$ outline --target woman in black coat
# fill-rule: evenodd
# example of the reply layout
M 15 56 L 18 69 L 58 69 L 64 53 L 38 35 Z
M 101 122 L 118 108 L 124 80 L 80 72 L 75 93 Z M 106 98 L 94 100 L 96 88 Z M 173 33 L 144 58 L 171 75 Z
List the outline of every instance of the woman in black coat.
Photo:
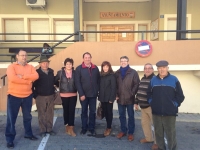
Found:
M 111 62 L 105 61 L 104 61 L 101 66 L 101 76 L 100 81 L 99 98 L 100 103 L 101 101 L 103 111 L 105 114 L 106 121 L 107 123 L 107 127 L 105 131 L 104 132 L 104 136 L 106 136 L 110 135 L 111 131 L 111 127 L 113 118 L 113 104 L 116 98 L 116 79 L 110 63 Z

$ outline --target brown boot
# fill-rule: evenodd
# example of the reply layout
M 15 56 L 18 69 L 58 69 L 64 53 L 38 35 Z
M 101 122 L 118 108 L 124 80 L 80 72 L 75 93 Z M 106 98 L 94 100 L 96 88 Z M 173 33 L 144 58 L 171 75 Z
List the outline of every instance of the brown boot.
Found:
M 71 127 L 67 125 L 66 128 L 66 134 L 71 135 L 69 131 L 70 129 L 69 128 Z
M 104 136 L 109 136 L 111 132 L 111 128 L 109 129 L 108 127 L 104 132 Z
M 128 141 L 133 141 L 134 139 L 134 138 L 133 134 L 129 134 L 128 137 Z
M 74 126 L 70 126 L 69 125 L 70 129 L 69 131 L 71 136 L 74 137 L 77 135 L 74 133 Z
M 157 144 L 153 144 L 152 146 L 152 150 L 158 150 L 158 145 Z
M 153 143 L 153 141 L 148 141 L 144 138 L 145 139 L 141 139 L 140 142 L 141 143 Z
M 117 135 L 117 139 L 118 137 L 119 139 L 123 137 L 124 136 L 126 136 L 126 134 L 122 132 L 121 132 Z

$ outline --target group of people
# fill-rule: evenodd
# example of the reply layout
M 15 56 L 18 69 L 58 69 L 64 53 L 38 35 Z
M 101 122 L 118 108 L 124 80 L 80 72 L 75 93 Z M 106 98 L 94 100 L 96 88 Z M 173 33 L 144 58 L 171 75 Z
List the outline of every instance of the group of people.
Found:
M 104 136 L 109 136 L 112 131 L 113 109 L 113 104 L 116 99 L 118 105 L 120 125 L 120 131 L 116 137 L 120 139 L 128 134 L 127 138 L 130 142 L 134 140 L 135 121 L 134 114 L 134 108 L 139 109 L 138 104 L 141 109 L 141 123 L 144 134 L 144 138 L 139 141 L 142 143 L 153 143 L 152 150 L 161 149 L 166 149 L 164 141 L 164 133 L 165 131 L 169 150 L 177 150 L 175 125 L 178 108 L 184 100 L 184 96 L 181 87 L 180 83 L 177 78 L 168 72 L 168 61 L 159 61 L 156 65 L 159 73 L 155 77 L 153 67 L 150 63 L 144 64 L 144 77 L 140 80 L 137 71 L 133 69 L 129 66 L 129 58 L 125 56 L 120 57 L 120 68 L 114 73 L 110 62 L 104 61 L 101 65 L 101 72 L 98 67 L 91 62 L 93 56 L 88 52 L 83 53 L 83 61 L 81 65 L 77 66 L 75 70 L 73 66 L 74 62 L 72 58 L 66 58 L 64 62 L 64 66 L 59 70 L 55 77 L 53 69 L 49 68 L 49 59 L 45 56 L 41 56 L 39 64 L 40 68 L 36 70 L 30 65 L 26 63 L 26 59 L 27 53 L 21 49 L 17 55 L 17 62 L 10 65 L 7 70 L 8 80 L 7 124 L 5 134 L 8 148 L 14 148 L 13 142 L 16 135 L 15 124 L 20 106 L 22 108 L 24 128 L 25 128 L 25 134 L 24 138 L 31 140 L 38 140 L 33 134 L 31 127 L 31 115 L 32 97 L 36 98 L 36 104 L 38 112 L 38 119 L 41 136 L 43 137 L 47 134 L 53 135 L 57 134 L 53 130 L 54 102 L 54 97 L 55 87 L 58 87 L 62 101 L 65 132 L 69 135 L 75 137 L 76 133 L 74 131 L 75 111 L 78 95 L 82 110 L 81 114 L 82 128 L 80 134 L 84 135 L 88 130 L 91 135 L 96 135 L 95 127 L 96 113 L 96 104 L 98 99 L 101 103 L 108 127 L 104 131 Z M 151 131 L 151 126 L 154 126 L 154 132 Z M 128 121 L 126 118 L 126 111 L 128 115 Z

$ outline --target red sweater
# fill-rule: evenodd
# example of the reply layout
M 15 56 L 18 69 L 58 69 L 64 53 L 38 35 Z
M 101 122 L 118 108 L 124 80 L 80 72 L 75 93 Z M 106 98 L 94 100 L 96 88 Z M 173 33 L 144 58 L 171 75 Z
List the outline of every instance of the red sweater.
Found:
M 9 65 L 7 69 L 8 83 L 8 89 L 7 93 L 20 98 L 28 97 L 32 92 L 32 82 L 38 79 L 38 74 L 35 69 L 32 65 L 27 64 L 24 66 L 18 64 L 18 63 L 14 63 L 10 65 Z M 22 75 L 22 78 L 20 78 L 17 76 L 18 74 Z

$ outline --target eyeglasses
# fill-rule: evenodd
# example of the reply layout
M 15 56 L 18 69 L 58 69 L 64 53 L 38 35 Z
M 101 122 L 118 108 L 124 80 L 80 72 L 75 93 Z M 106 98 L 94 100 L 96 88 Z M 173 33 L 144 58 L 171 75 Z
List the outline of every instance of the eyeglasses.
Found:
M 154 68 L 144 68 L 144 70 L 152 70 Z
M 17 55 L 23 57 L 27 57 L 29 55 Z
M 127 61 L 119 61 L 122 62 L 129 62 Z

